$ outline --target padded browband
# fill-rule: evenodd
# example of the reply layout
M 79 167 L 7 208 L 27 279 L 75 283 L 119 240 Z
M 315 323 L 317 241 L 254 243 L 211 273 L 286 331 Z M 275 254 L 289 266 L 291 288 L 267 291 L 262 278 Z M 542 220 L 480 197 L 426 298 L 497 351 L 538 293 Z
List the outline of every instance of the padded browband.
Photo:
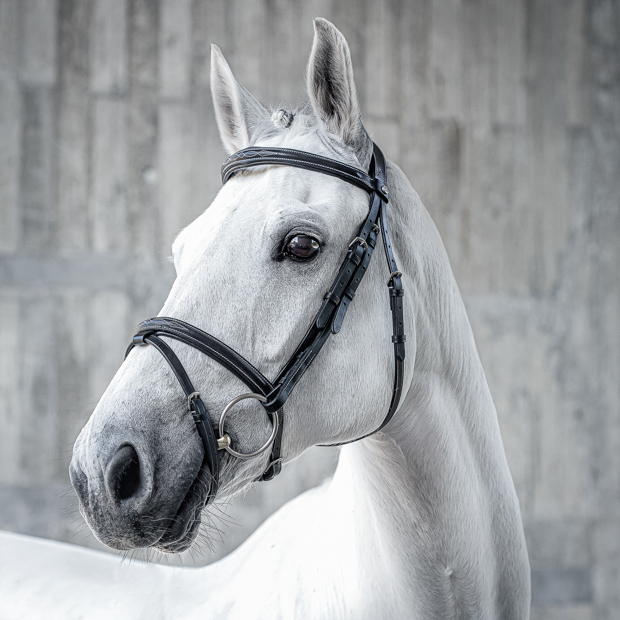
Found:
M 222 183 L 224 184 L 237 172 L 252 167 L 267 165 L 281 165 L 311 170 L 339 178 L 368 192 L 379 192 L 387 204 L 388 198 L 385 182 L 379 184 L 379 180 L 376 176 L 372 177 L 359 169 L 329 158 L 302 151 L 291 149 L 268 147 L 250 147 L 232 154 L 223 164 L 221 170 Z
M 270 480 L 282 470 L 281 444 L 284 422 L 283 407 L 298 382 L 317 356 L 330 335 L 339 332 L 348 308 L 367 269 L 380 231 L 390 275 L 388 285 L 393 322 L 394 376 L 392 396 L 388 411 L 381 425 L 372 432 L 350 441 L 355 441 L 376 433 L 388 423 L 397 409 L 402 392 L 405 352 L 402 275 L 397 267 L 387 227 L 386 207 L 388 196 L 385 159 L 380 149 L 375 145 L 368 175 L 356 168 L 328 158 L 297 150 L 262 147 L 251 147 L 235 153 L 225 161 L 222 167 L 222 179 L 224 184 L 238 172 L 247 168 L 266 165 L 282 165 L 296 167 L 331 175 L 365 190 L 371 195 L 368 214 L 348 250 L 341 267 L 308 331 L 289 360 L 284 365 L 273 382 L 264 377 L 252 364 L 235 351 L 208 333 L 177 319 L 166 317 L 156 317 L 141 323 L 127 351 L 127 355 L 134 346 L 151 344 L 161 353 L 170 365 L 188 400 L 188 409 L 192 413 L 205 449 L 203 468 L 210 472 L 211 484 L 207 503 L 213 500 L 219 483 L 219 468 L 216 438 L 205 406 L 199 394 L 195 390 L 184 368 L 172 350 L 159 336 L 169 337 L 193 347 L 222 365 L 244 383 L 252 392 L 260 394 L 267 399 L 262 405 L 268 413 L 277 413 L 279 428 L 273 443 L 270 463 L 259 480 Z

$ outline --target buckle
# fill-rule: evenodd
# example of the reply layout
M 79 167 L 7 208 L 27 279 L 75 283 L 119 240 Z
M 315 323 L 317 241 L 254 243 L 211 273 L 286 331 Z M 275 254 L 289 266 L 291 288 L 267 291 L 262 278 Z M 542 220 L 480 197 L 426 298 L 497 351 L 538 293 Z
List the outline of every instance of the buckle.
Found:
M 201 397 L 200 396 L 200 393 L 196 391 L 188 395 L 187 400 L 188 411 L 190 412 L 194 411 L 193 401 L 197 398 Z
M 368 246 L 366 241 L 362 238 L 361 237 L 357 237 L 349 244 L 348 249 L 351 249 L 354 245 L 359 243 L 366 252 Z
M 389 278 L 387 282 L 387 285 L 390 286 L 390 284 L 393 284 L 393 279 L 397 277 L 399 278 L 403 275 L 401 271 L 395 271 L 391 273 Z

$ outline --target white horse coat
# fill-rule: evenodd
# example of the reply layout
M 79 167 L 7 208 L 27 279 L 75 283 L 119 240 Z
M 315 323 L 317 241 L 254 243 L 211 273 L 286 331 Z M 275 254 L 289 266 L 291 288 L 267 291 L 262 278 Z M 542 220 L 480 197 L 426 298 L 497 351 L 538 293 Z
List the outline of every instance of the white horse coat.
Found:
M 523 620 L 529 618 L 529 568 L 518 501 L 505 457 L 496 414 L 459 291 L 435 225 L 401 170 L 390 162 L 388 220 L 398 261 L 404 274 L 407 353 L 404 395 L 398 412 L 381 433 L 343 447 L 334 479 L 292 501 L 270 518 L 246 543 L 225 559 L 201 569 L 119 562 L 119 558 L 63 544 L 0 533 L 0 618 L 74 618 L 391 619 L 444 620 L 457 618 Z M 180 235 L 173 248 L 178 277 L 161 314 L 184 319 L 217 335 L 271 377 L 301 338 L 368 207 L 365 193 L 338 180 L 305 170 L 271 167 L 237 176 L 221 190 L 212 206 Z M 200 452 L 176 382 L 157 352 L 142 350 L 125 361 L 75 445 L 74 465 L 88 480 L 88 490 L 80 494 L 84 515 L 100 540 L 122 549 L 137 545 L 138 535 L 105 495 L 105 460 L 124 441 L 132 441 L 140 455 L 144 504 L 163 515 L 180 500 L 170 495 L 188 470 L 196 471 Z M 341 333 L 330 340 L 287 404 L 284 447 L 287 462 L 312 445 L 352 439 L 378 427 L 388 407 L 392 382 L 391 331 L 385 264 L 376 256 L 350 308 Z M 312 110 L 299 112 L 289 128 L 278 127 L 256 100 L 238 85 L 217 48 L 212 55 L 212 83 L 217 119 L 225 146 L 231 152 L 251 144 L 296 148 L 367 167 L 370 141 L 362 126 L 346 41 L 328 21 L 315 19 L 315 39 L 307 76 Z M 180 346 L 175 348 L 215 412 L 242 388 L 218 365 Z M 311 266 L 269 262 L 268 253 L 285 233 L 297 230 L 320 237 L 321 254 Z M 248 486 L 266 462 L 233 463 L 223 470 L 221 494 L 230 495 Z M 248 446 L 261 444 L 269 433 L 268 421 L 257 423 L 256 410 L 249 409 L 230 421 Z M 139 536 L 161 536 L 155 524 Z

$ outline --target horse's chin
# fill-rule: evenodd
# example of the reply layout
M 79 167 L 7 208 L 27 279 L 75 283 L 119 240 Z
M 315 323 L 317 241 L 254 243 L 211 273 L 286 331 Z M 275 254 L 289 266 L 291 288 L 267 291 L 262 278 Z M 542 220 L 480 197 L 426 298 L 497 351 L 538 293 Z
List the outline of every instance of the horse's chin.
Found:
M 172 554 L 181 553 L 190 548 L 198 533 L 201 520 L 200 515 L 200 511 L 198 514 L 191 517 L 185 524 L 173 525 L 168 529 L 160 540 L 153 548 L 163 553 Z
M 154 548 L 164 553 L 179 553 L 188 550 L 198 535 L 202 511 L 205 507 L 210 486 L 206 477 L 210 474 L 202 467 L 199 472 L 175 514 L 170 520 L 168 525 L 162 536 L 154 546 Z

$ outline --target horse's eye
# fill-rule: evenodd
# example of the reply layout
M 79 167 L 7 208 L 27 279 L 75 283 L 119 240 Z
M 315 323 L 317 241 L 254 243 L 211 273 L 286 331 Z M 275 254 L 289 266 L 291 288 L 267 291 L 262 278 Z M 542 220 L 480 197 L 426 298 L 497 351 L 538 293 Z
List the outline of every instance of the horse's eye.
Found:
M 314 238 L 304 235 L 297 235 L 289 240 L 285 248 L 285 255 L 296 259 L 305 260 L 315 257 L 318 253 L 320 248 L 319 242 Z

